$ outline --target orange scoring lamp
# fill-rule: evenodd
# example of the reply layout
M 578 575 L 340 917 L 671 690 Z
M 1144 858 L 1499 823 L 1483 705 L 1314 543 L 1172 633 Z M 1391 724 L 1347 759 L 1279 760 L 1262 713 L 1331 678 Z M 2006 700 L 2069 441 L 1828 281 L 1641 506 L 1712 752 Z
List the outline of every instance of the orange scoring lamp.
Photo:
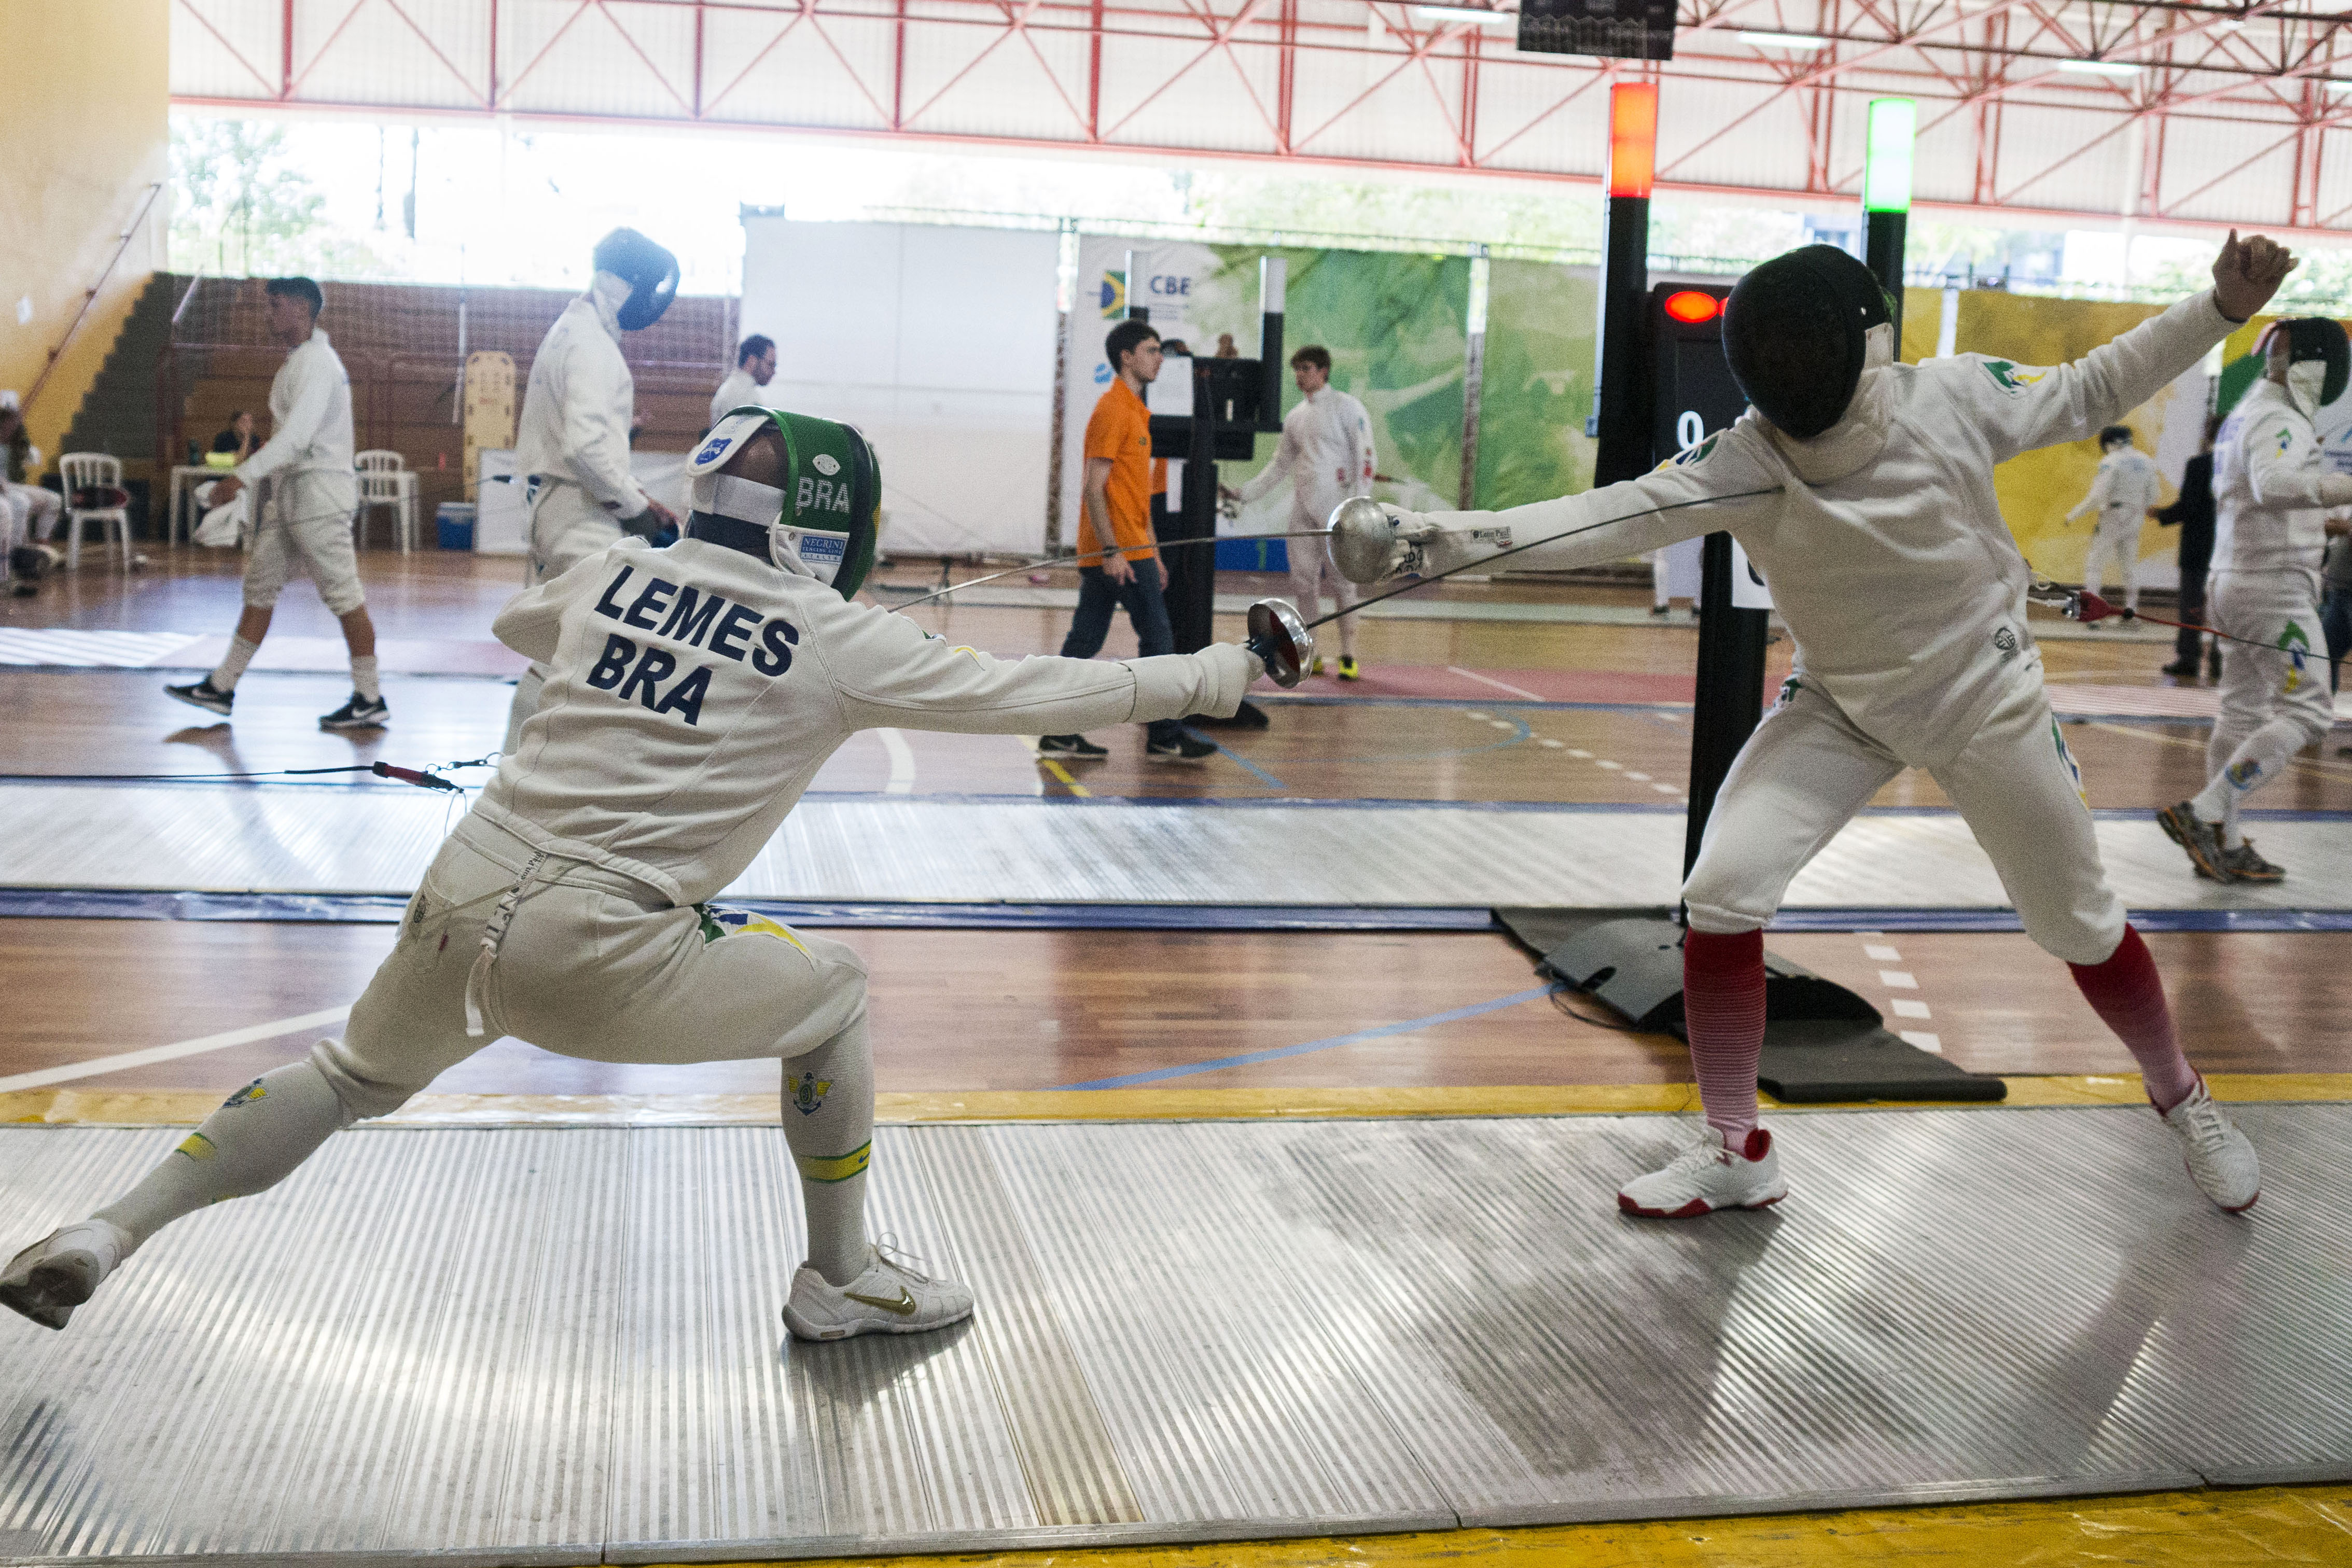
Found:
M 1658 110 L 1658 89 L 1654 83 L 1619 83 L 1611 89 L 1611 145 L 1608 194 L 1612 198 L 1649 198 L 1653 189 Z
M 1663 308 L 1669 318 L 1683 324 L 1696 325 L 1712 320 L 1720 313 L 1722 302 L 1713 294 L 1699 290 L 1685 289 L 1668 295 L 1663 302 Z

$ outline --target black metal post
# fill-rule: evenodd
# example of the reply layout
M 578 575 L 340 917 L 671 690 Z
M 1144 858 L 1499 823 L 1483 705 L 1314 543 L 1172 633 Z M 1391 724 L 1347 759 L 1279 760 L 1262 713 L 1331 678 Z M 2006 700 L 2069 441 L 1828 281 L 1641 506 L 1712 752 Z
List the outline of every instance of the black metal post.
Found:
M 1594 479 L 1596 486 L 1638 477 L 1651 468 L 1652 402 L 1644 331 L 1648 287 L 1646 273 L 1649 198 L 1612 196 L 1607 202 L 1602 264 L 1599 283 L 1600 324 L 1597 337 L 1595 411 L 1587 433 L 1598 438 Z
M 1690 792 L 1684 866 L 1685 878 L 1696 862 L 1712 807 L 1734 760 L 1760 719 L 1769 612 L 1733 605 L 1734 542 L 1727 532 L 1706 535 L 1703 543 L 1702 611 L 1693 720 Z
M 1902 212 L 1873 212 L 1866 213 L 1865 262 L 1890 297 L 1896 339 L 1899 346 L 1903 323 L 1905 258 L 1907 214 Z
M 1215 534 L 1218 477 L 1215 457 L 1218 409 L 1210 382 L 1211 361 L 1197 356 L 1187 361 L 1192 371 L 1192 412 L 1182 476 L 1183 493 L 1180 504 L 1170 507 L 1164 541 L 1213 538 Z M 1166 603 L 1175 653 L 1195 653 L 1213 641 L 1214 547 L 1195 547 L 1166 551 L 1161 558 L 1166 582 Z

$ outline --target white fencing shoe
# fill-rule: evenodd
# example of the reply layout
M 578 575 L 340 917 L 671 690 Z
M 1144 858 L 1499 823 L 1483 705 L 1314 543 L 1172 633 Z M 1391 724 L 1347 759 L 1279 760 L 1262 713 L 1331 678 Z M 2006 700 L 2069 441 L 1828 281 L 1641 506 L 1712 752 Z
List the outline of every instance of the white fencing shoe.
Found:
M 131 1250 L 131 1239 L 111 1222 L 92 1218 L 62 1228 L 19 1252 L 0 1273 L 0 1303 L 41 1325 L 58 1330 L 65 1328 L 75 1308 L 85 1302 Z
M 872 1333 L 901 1334 L 929 1332 L 966 1319 L 974 1309 L 972 1291 L 959 1282 L 926 1274 L 914 1266 L 922 1261 L 897 1249 L 887 1237 L 871 1249 L 867 1267 L 846 1286 L 835 1286 L 812 1266 L 804 1264 L 797 1270 L 782 1316 L 793 1334 L 803 1340 L 830 1341 Z
M 2249 1140 L 2234 1127 L 2211 1097 L 2201 1075 L 2190 1095 L 2160 1116 L 2179 1140 L 2188 1170 L 2201 1191 L 2224 1212 L 2239 1213 L 2252 1207 L 2261 1193 L 2259 1160 Z
M 1780 1201 L 1788 1191 L 1778 1169 L 1777 1153 L 1769 1132 L 1760 1128 L 1750 1130 L 1741 1149 L 1730 1149 L 1720 1133 L 1709 1125 L 1696 1143 L 1662 1169 L 1629 1182 L 1617 1196 L 1620 1208 L 1628 1214 L 1653 1218 L 1698 1218 L 1720 1208 L 1760 1208 Z

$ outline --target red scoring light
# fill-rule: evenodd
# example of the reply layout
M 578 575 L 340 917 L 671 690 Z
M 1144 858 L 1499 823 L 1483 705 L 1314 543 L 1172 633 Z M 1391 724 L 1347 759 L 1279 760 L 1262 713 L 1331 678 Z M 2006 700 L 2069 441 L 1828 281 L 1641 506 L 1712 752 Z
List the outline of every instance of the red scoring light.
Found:
M 1715 319 L 1720 313 L 1721 301 L 1712 294 L 1696 290 L 1682 290 L 1667 296 L 1664 301 L 1663 308 L 1671 319 L 1685 324 L 1701 324 Z

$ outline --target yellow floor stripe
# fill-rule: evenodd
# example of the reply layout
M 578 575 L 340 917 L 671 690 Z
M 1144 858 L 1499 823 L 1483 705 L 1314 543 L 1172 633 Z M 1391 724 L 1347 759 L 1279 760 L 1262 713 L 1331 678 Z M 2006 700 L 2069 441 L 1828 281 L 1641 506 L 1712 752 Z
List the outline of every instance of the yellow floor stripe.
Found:
M 1080 1091 L 884 1092 L 877 1094 L 877 1120 L 888 1124 L 1025 1121 L 1330 1120 L 1432 1117 L 1501 1117 L 1686 1112 L 1696 1107 L 1695 1085 L 1626 1085 L 1359 1088 L 1222 1088 Z M 781 1116 L 780 1094 L 572 1095 L 425 1094 L 383 1122 L 396 1125 L 682 1125 L 772 1124 Z M 0 1093 L 0 1123 L 165 1125 L 196 1124 L 221 1102 L 219 1093 L 186 1092 L 110 1092 L 58 1089 Z M 2006 1103 L 1958 1107 L 1933 1103 L 1882 1103 L 1888 1108 L 1927 1107 L 1990 1110 L 2018 1107 L 2145 1103 L 2137 1076 L 2010 1076 Z M 2210 1074 L 2208 1082 L 2219 1100 L 2234 1103 L 2352 1101 L 2352 1074 Z M 1780 1106 L 1767 1095 L 1764 1103 L 1785 1115 L 1851 1109 L 1847 1106 Z
M 2148 1494 L 2134 1497 L 1866 1510 L 1780 1516 L 1466 1531 L 1275 1542 L 806 1561 L 792 1568 L 845 1568 L 851 1561 L 874 1568 L 1292 1568 L 1346 1563 L 1378 1568 L 1838 1568 L 1863 1564 L 1957 1568 L 2031 1563 L 2036 1568 L 2210 1568 L 2223 1564 L 2352 1562 L 2352 1488 L 2331 1486 Z M 740 1563 L 731 1568 L 783 1568 Z
M 1067 770 L 1058 762 L 1041 757 L 1039 761 L 1054 777 L 1075 795 L 1080 797 L 1090 797 L 1091 792 L 1077 783 Z

